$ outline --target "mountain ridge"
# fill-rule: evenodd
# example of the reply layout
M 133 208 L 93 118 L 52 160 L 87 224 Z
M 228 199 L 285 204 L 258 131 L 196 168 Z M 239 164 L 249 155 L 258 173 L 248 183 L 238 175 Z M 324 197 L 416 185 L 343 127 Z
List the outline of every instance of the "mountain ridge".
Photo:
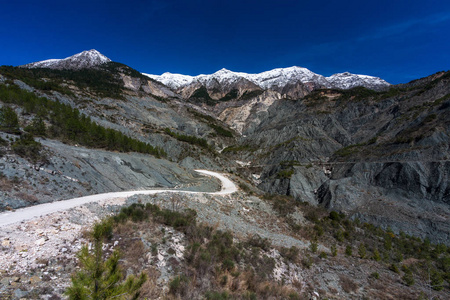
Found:
M 199 288 L 194 280 L 189 288 L 196 299 L 214 289 L 240 298 L 243 290 L 227 290 L 236 284 L 246 286 L 257 279 L 262 282 L 260 294 L 252 293 L 249 298 L 267 298 L 268 287 L 280 287 L 272 298 L 281 299 L 280 289 L 286 289 L 290 279 L 300 298 L 340 298 L 414 299 L 426 289 L 445 300 L 449 295 L 450 180 L 450 72 L 442 72 L 402 85 L 395 85 L 382 92 L 360 87 L 350 89 L 322 88 L 319 83 L 294 81 L 281 88 L 275 85 L 266 90 L 226 69 L 219 70 L 215 75 L 176 91 L 116 61 L 77 70 L 0 66 L 0 132 L 0 210 L 9 210 L 44 202 L 103 192 L 165 187 L 194 191 L 219 188 L 219 183 L 208 178 L 199 179 L 193 169 L 209 169 L 229 174 L 240 190 L 227 197 L 195 197 L 189 194 L 181 199 L 169 194 L 145 198 L 129 198 L 125 202 L 160 206 L 179 216 L 185 207 L 189 220 L 196 213 L 201 227 L 192 231 L 196 240 L 204 241 L 195 254 L 188 238 L 180 239 L 189 251 L 173 260 L 177 254 L 171 241 L 174 231 L 162 224 L 125 222 L 130 227 L 114 239 L 129 258 L 120 261 L 144 269 L 162 266 L 156 260 L 162 252 L 168 268 L 150 274 L 154 283 L 163 273 L 167 281 L 157 287 L 161 294 L 170 289 L 177 278 L 200 278 L 205 285 Z M 16 294 L 19 288 L 40 295 L 58 280 L 66 283 L 76 266 L 75 254 L 83 242 L 79 222 L 88 219 L 78 209 L 47 221 L 49 230 L 40 225 L 16 228 L 29 244 L 27 257 L 9 228 L 1 237 L 0 266 L 11 283 L 0 290 L 0 297 Z M 289 71 L 279 69 L 264 77 L 264 85 L 309 73 L 299 67 Z M 94 218 L 118 209 L 116 198 L 109 208 L 92 204 L 81 210 Z M 364 75 L 355 78 L 345 72 L 329 76 L 344 83 L 350 78 L 363 81 Z M 165 152 L 160 158 L 145 153 L 144 143 Z M 218 240 L 221 248 L 240 255 L 224 259 L 214 246 Z M 80 238 L 65 238 L 72 221 Z M 33 251 L 44 247 L 52 250 L 48 256 L 34 256 Z M 192 270 L 201 261 L 198 275 L 179 273 L 175 270 Z M 12 285 L 16 270 L 26 273 Z M 211 235 L 203 224 L 221 230 Z M 62 234 L 60 241 L 54 243 L 54 231 Z M 145 241 L 138 254 L 135 241 Z M 280 270 L 296 272 L 276 277 Z M 21 269 L 6 268 L 2 261 Z M 58 287 L 54 292 L 58 296 L 64 290 Z M 47 273 L 53 274 L 52 280 L 44 279 Z M 266 279 L 250 275 L 261 273 Z
M 436 74 L 407 85 L 396 85 L 382 92 L 359 88 L 345 90 L 321 88 L 319 83 L 297 81 L 282 88 L 265 90 L 238 73 L 223 69 L 211 75 L 201 75 L 201 81 L 191 82 L 192 77 L 179 75 L 179 79 L 187 84 L 186 88 L 174 91 L 137 71 L 108 63 L 102 66 L 77 72 L 54 72 L 47 69 L 37 70 L 5 67 L 5 76 L 26 81 L 39 89 L 72 89 L 64 97 L 64 102 L 70 103 L 97 120 L 164 149 L 168 157 L 188 167 L 214 167 L 234 170 L 240 162 L 251 163 L 247 170 L 239 170 L 251 181 L 254 175 L 260 179 L 253 181 L 264 192 L 293 196 L 298 200 L 350 214 L 360 209 L 352 190 L 354 185 L 347 183 L 349 171 L 357 185 L 373 194 L 383 195 L 395 205 L 426 199 L 433 205 L 440 202 L 448 204 L 446 175 L 448 164 L 441 165 L 448 152 L 448 118 L 444 112 L 448 111 L 449 72 Z M 290 76 L 298 79 L 301 75 L 322 80 L 327 78 L 303 68 L 293 67 L 254 75 L 263 83 L 290 81 Z M 445 240 L 448 229 L 432 230 L 432 226 L 416 227 L 406 223 L 395 226 L 395 230 L 402 230 L 438 241 Z M 386 215 L 386 222 L 375 218 L 375 223 L 392 226 L 399 214 Z M 102 79 L 107 75 L 114 79 L 104 82 L 89 82 L 83 80 L 84 73 L 90 80 L 93 74 Z M 353 77 L 351 73 L 345 72 L 327 77 L 344 82 Z M 427 189 L 412 184 L 418 177 Z M 362 80 L 373 77 L 360 74 L 356 79 Z M 333 170 L 324 169 L 318 164 L 329 164 Z M 354 166 L 346 172 L 342 162 Z M 441 181 L 432 180 L 436 173 L 443 177 Z M 209 148 L 195 146 L 205 141 Z M 370 212 L 366 212 L 367 220 L 372 220 Z M 78 77 L 65 75 L 79 72 Z M 328 186 L 329 176 L 335 176 Z M 366 197 L 367 203 L 371 203 L 372 198 Z M 113 90 L 114 94 L 103 92 Z
M 229 84 L 236 81 L 240 78 L 248 80 L 263 89 L 281 89 L 290 84 L 294 84 L 298 82 L 305 83 L 313 83 L 324 88 L 328 88 L 349 89 L 357 86 L 361 86 L 376 90 L 387 88 L 391 85 L 381 78 L 367 75 L 354 74 L 347 72 L 334 74 L 328 77 L 313 72 L 305 68 L 294 66 L 287 68 L 279 68 L 259 73 L 253 74 L 241 72 L 234 72 L 224 68 L 212 74 L 202 74 L 195 76 L 176 74 L 166 72 L 161 75 L 156 75 L 145 73 L 143 74 L 172 88 L 178 90 L 192 84 L 199 83 L 207 86 L 210 82 L 215 80 L 223 84 Z
M 306 68 L 295 66 L 285 68 L 277 68 L 259 73 L 254 74 L 242 72 L 236 72 L 223 68 L 212 74 L 202 74 L 194 76 L 179 74 L 174 74 L 166 72 L 161 75 L 154 75 L 146 73 L 142 74 L 162 83 L 173 89 L 178 90 L 192 84 L 212 85 L 216 83 L 223 85 L 229 85 L 243 79 L 247 80 L 252 83 L 265 90 L 270 89 L 280 90 L 287 86 L 299 83 L 306 84 L 313 83 L 315 87 L 322 88 L 328 88 L 349 89 L 354 87 L 361 86 L 375 90 L 383 90 L 391 85 L 381 78 L 367 75 L 355 74 L 347 72 L 334 74 L 328 77 L 313 72 Z M 20 66 L 26 68 L 74 69 L 75 70 L 93 67 L 112 61 L 95 49 L 90 49 L 63 59 L 50 59 L 31 63 Z
M 112 60 L 105 56 L 95 49 L 90 49 L 63 59 L 50 59 L 31 63 L 20 66 L 26 68 L 38 68 L 63 69 L 79 69 L 92 67 L 100 65 L 111 61 Z

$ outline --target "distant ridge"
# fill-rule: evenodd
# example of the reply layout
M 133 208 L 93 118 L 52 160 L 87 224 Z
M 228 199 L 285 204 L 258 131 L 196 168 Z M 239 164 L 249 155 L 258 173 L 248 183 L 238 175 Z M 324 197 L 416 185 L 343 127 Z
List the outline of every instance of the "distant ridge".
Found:
M 234 72 L 224 68 L 212 74 L 193 76 L 179 74 L 165 73 L 161 75 L 155 75 L 143 73 L 142 74 L 162 83 L 167 86 L 175 90 L 181 89 L 191 85 L 202 85 L 207 87 L 219 85 L 226 86 L 230 86 L 240 82 L 246 82 L 255 85 L 263 90 L 270 89 L 281 90 L 286 87 L 293 86 L 300 83 L 307 84 L 316 88 L 326 88 L 349 89 L 360 86 L 375 90 L 383 90 L 391 85 L 381 78 L 367 75 L 352 74 L 348 72 L 340 73 L 327 77 L 321 75 L 313 72 L 305 68 L 294 66 L 287 68 L 278 68 L 260 73 L 256 74 L 250 74 L 242 72 Z M 91 49 L 63 59 L 50 59 L 19 66 L 25 68 L 46 68 L 64 70 L 64 69 L 75 70 L 97 66 L 112 61 L 95 49 Z
M 111 61 L 110 59 L 102 54 L 98 51 L 94 49 L 85 51 L 63 59 L 51 59 L 32 63 L 20 66 L 26 68 L 46 68 L 63 70 L 64 69 L 71 69 L 75 70 L 79 69 L 88 68 L 106 63 Z
M 283 88 L 288 85 L 294 85 L 299 82 L 304 83 L 312 83 L 316 86 L 327 88 L 349 89 L 354 87 L 361 86 L 371 89 L 378 90 L 384 89 L 391 85 L 381 78 L 367 75 L 352 74 L 347 72 L 335 74 L 329 77 L 325 77 L 315 73 L 305 68 L 294 66 L 287 68 L 279 68 L 256 74 L 251 74 L 240 72 L 234 72 L 226 69 L 222 69 L 210 75 L 203 75 L 193 76 L 178 74 L 166 73 L 159 75 L 143 74 L 166 85 L 171 88 L 177 90 L 192 84 L 210 85 L 214 82 L 223 85 L 229 85 L 243 79 L 247 80 L 263 89 Z

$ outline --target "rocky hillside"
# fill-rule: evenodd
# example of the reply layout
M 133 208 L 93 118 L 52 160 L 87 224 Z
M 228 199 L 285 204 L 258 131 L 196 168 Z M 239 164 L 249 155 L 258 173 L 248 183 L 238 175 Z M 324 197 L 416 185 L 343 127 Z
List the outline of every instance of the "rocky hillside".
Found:
M 102 239 L 105 259 L 116 248 L 124 254 L 119 263 L 124 275 L 146 273 L 149 280 L 142 286 L 141 295 L 148 298 L 265 299 L 358 299 L 365 298 L 384 299 L 449 298 L 450 170 L 450 72 L 441 72 L 403 85 L 391 86 L 379 78 L 345 73 L 324 77 L 302 68 L 277 69 L 259 74 L 236 73 L 223 69 L 211 75 L 189 76 L 168 74 L 150 77 L 91 50 L 62 60 L 53 60 L 17 67 L 0 66 L 0 210 L 10 210 L 39 203 L 110 191 L 163 187 L 201 191 L 219 190 L 217 180 L 197 176 L 192 170 L 196 168 L 213 169 L 228 172 L 241 189 L 229 196 L 174 194 L 113 199 L 9 226 L 0 233 L 0 298 L 12 299 L 29 298 L 59 299 L 70 284 L 70 274 L 83 269 L 76 258 L 83 244 L 99 242 L 91 227 L 97 221 L 129 204 L 135 204 L 93 228 L 107 234 Z
M 174 187 L 201 188 L 202 183 L 192 176 L 194 168 L 219 169 L 228 164 L 228 160 L 217 157 L 217 149 L 223 148 L 234 135 L 223 123 L 198 109 L 181 102 L 179 96 L 163 85 L 122 64 L 108 61 L 78 69 L 68 69 L 0 67 L 0 157 L 1 180 L 2 184 L 0 210 L 9 209 L 88 194 L 151 187 Z M 213 181 L 203 187 L 209 189 L 217 186 Z M 84 58 L 84 53 L 71 57 Z
M 402 85 L 391 86 L 380 78 L 343 73 L 325 77 L 300 67 L 273 70 L 257 74 L 238 73 L 223 69 L 211 75 L 188 76 L 166 73 L 160 76 L 144 75 L 125 65 L 111 61 L 92 49 L 65 59 L 25 65 L 20 68 L 0 67 L 1 81 L 5 90 L 21 89 L 24 98 L 42 97 L 70 106 L 79 123 L 85 115 L 99 136 L 105 135 L 105 140 L 94 143 L 85 126 L 74 133 L 72 129 L 74 119 L 55 119 L 53 110 L 44 115 L 33 105 L 9 99 L 10 94 L 3 94 L 3 106 L 10 106 L 19 117 L 18 131 L 9 133 L 11 139 L 17 139 L 38 123 L 40 117 L 46 129 L 44 138 L 57 139 L 73 146 L 96 147 L 100 150 L 113 150 L 110 145 L 131 138 L 148 146 L 119 147 L 113 151 L 140 151 L 142 147 L 153 147 L 163 161 L 169 161 L 189 170 L 193 168 L 221 169 L 235 172 L 265 192 L 292 196 L 298 200 L 348 214 L 352 218 L 370 222 L 398 232 L 402 231 L 448 244 L 449 225 L 449 113 L 449 74 L 443 72 Z M 14 141 L 5 144 L 3 151 L 18 161 L 19 153 Z M 105 134 L 111 131 L 120 132 L 120 138 L 113 139 Z M 87 181 L 80 173 L 76 180 Z
M 318 90 L 305 97 L 294 100 L 278 99 L 267 93 L 246 103 L 224 106 L 216 114 L 243 134 L 237 145 L 223 150 L 240 161 L 248 162 L 249 166 L 240 170 L 254 177 L 259 187 L 267 192 L 291 195 L 297 199 L 343 212 L 356 218 L 393 228 L 397 232 L 401 230 L 423 237 L 427 236 L 436 241 L 448 243 L 450 190 L 449 183 L 449 142 L 450 125 L 449 112 L 450 74 L 442 72 L 408 85 L 396 86 L 385 92 L 377 92 L 362 88 L 357 88 L 345 91 L 336 89 Z
M 414 299 L 418 298 L 449 299 L 449 250 L 443 245 L 435 245 L 404 235 L 397 236 L 391 231 L 384 231 L 367 223 L 353 222 L 338 214 L 297 202 L 285 197 L 263 197 L 241 192 L 222 196 L 165 193 L 149 196 L 134 196 L 127 199 L 119 198 L 89 204 L 29 221 L 4 227 L 0 234 L 0 297 L 6 299 L 60 299 L 71 284 L 70 275 L 90 270 L 76 257 L 88 242 L 93 248 L 100 235 L 101 259 L 106 260 L 117 249 L 120 254 L 118 270 L 122 270 L 124 276 L 146 273 L 147 279 L 140 289 L 140 298 L 197 299 L 344 299 Z M 231 180 L 240 180 L 231 175 Z

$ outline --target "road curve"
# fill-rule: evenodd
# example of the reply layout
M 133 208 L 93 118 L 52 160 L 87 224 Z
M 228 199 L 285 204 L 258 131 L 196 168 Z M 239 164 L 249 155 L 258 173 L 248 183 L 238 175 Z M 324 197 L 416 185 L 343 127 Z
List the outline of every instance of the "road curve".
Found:
M 197 194 L 223 195 L 230 194 L 237 191 L 237 188 L 235 184 L 225 176 L 215 172 L 206 170 L 194 170 L 197 172 L 218 178 L 222 184 L 221 190 L 217 192 L 201 192 L 164 189 L 127 191 L 123 192 L 115 192 L 92 195 L 65 200 L 42 204 L 15 210 L 14 212 L 6 212 L 0 213 L 0 228 L 5 226 L 43 216 L 52 213 L 65 210 L 88 203 L 121 197 L 127 197 L 139 194 L 154 194 L 166 192 L 178 193 Z

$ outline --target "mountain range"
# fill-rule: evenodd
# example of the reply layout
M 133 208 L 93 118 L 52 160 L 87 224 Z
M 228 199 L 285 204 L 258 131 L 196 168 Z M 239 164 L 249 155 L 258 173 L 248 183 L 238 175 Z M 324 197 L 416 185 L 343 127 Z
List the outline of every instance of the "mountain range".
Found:
M 91 118 L 156 145 L 180 163 L 205 168 L 237 168 L 236 160 L 251 166 L 239 171 L 260 188 L 271 193 L 286 194 L 315 205 L 322 205 L 372 221 L 380 218 L 364 215 L 362 208 L 369 199 L 356 201 L 352 188 L 342 181 L 352 177 L 363 190 L 375 189 L 389 201 L 397 202 L 401 198 L 416 199 L 421 202 L 447 205 L 450 201 L 448 175 L 448 117 L 444 112 L 448 110 L 445 103 L 449 87 L 445 83 L 449 74 L 441 73 L 403 85 L 393 86 L 378 77 L 342 73 L 325 77 L 300 67 L 281 68 L 256 74 L 249 74 L 222 69 L 213 74 L 193 76 L 165 73 L 161 75 L 142 74 L 124 65 L 115 63 L 94 49 L 63 59 L 53 59 L 24 65 L 18 69 L 49 73 L 40 75 L 48 78 L 57 77 L 61 87 L 67 87 L 66 83 L 89 77 L 89 83 L 84 83 L 75 91 L 78 97 L 95 97 L 90 101 L 64 100 L 84 110 Z M 179 144 L 182 136 L 208 140 L 213 148 L 221 151 L 220 163 L 208 153 L 200 155 L 186 152 L 186 145 Z M 426 229 L 420 234 L 445 240 L 450 231 L 444 228 L 445 234 Z M 121 104 L 96 96 L 96 94 L 128 100 Z M 158 132 L 170 128 L 169 140 Z M 356 180 L 365 167 L 368 178 Z M 169 107 L 159 109 L 150 98 Z M 72 70 L 73 73 L 50 73 L 55 71 Z M 87 95 L 83 90 L 86 84 L 90 85 Z M 398 221 L 382 221 L 390 226 Z M 311 162 L 315 169 L 305 169 Z
M 294 66 L 289 68 L 279 68 L 257 74 L 250 74 L 239 72 L 234 72 L 226 69 L 222 69 L 210 75 L 201 75 L 195 76 L 167 73 L 160 75 L 156 75 L 144 74 L 176 90 L 197 83 L 202 84 L 208 87 L 217 83 L 221 85 L 230 85 L 243 80 L 249 81 L 262 89 L 282 89 L 288 85 L 292 85 L 299 82 L 305 84 L 311 84 L 318 87 L 325 88 L 350 89 L 354 87 L 361 86 L 376 90 L 385 89 L 391 85 L 380 78 L 371 76 L 347 73 L 349 72 L 335 74 L 331 76 L 327 77 L 312 72 L 308 69 Z
M 391 85 L 381 78 L 365 75 L 352 74 L 348 72 L 340 73 L 325 77 L 310 71 L 309 69 L 294 66 L 289 68 L 279 68 L 257 74 L 250 74 L 239 72 L 234 72 L 224 68 L 210 75 L 201 75 L 195 76 L 167 73 L 160 75 L 143 74 L 175 90 L 179 90 L 194 85 L 201 85 L 207 88 L 213 88 L 217 85 L 230 89 L 235 88 L 240 84 L 248 83 L 265 90 L 270 89 L 277 90 L 281 90 L 287 86 L 298 84 L 303 84 L 315 89 L 318 88 L 326 88 L 349 89 L 360 86 L 375 90 L 382 90 L 387 88 Z M 111 60 L 93 48 L 92 50 L 85 51 L 63 59 L 51 59 L 32 63 L 21 66 L 27 68 L 73 69 L 80 69 L 98 66 L 111 61 Z
M 229 220 L 229 226 L 256 228 L 245 211 L 257 209 L 260 219 L 272 220 L 270 214 L 277 210 L 277 221 L 269 225 L 290 233 L 296 240 L 307 239 L 312 246 L 318 241 L 325 253 L 331 253 L 329 248 L 334 242 L 341 250 L 363 245 L 393 265 L 413 263 L 404 260 L 398 252 L 421 254 L 430 249 L 429 242 L 450 246 L 450 72 L 441 72 L 400 85 L 392 85 L 377 77 L 344 73 L 325 77 L 300 67 L 280 68 L 256 74 L 220 70 L 212 74 L 194 76 L 166 73 L 159 75 L 146 74 L 111 60 L 94 49 L 63 59 L 53 59 L 15 67 L 0 66 L 0 99 L 4 116 L 13 114 L 8 107 L 18 116 L 14 127 L 0 123 L 0 153 L 4 158 L 0 165 L 3 175 L 0 179 L 1 210 L 14 209 L 33 204 L 102 192 L 161 187 L 198 190 L 218 188 L 213 180 L 199 180 L 193 169 L 207 169 L 226 172 L 239 184 L 240 192 L 231 197 L 243 205 L 239 212 L 233 211 L 233 202 L 223 202 L 219 209 L 230 219 L 236 214 L 244 216 L 247 221 L 237 224 Z M 369 295 L 366 289 L 338 289 L 345 297 Z M 388 277 L 389 267 L 374 259 L 369 265 Z M 354 261 L 331 272 L 332 278 L 340 269 L 355 268 L 363 257 L 350 256 Z M 388 282 L 373 284 L 361 274 L 368 290 L 382 290 Z M 327 284 L 320 283 L 327 296 L 334 294 Z M 398 242 L 404 247 L 393 251 L 389 245 Z M 386 295 L 370 294 L 373 299 L 395 294 L 390 290 Z M 310 253 L 304 252 L 302 262 L 306 267 Z M 445 251 L 433 254 L 444 262 Z M 361 238 L 362 232 L 374 234 L 370 239 Z M 326 261 L 317 262 L 321 268 L 331 267 Z M 208 198 L 195 203 L 199 210 Z M 376 248 L 370 240 L 382 242 Z M 398 277 L 396 288 L 404 281 Z M 19 184 L 15 178 L 27 178 Z M 262 247 L 262 239 L 253 243 Z M 409 274 L 405 266 L 401 274 Z M 326 227 L 333 233 L 322 232 Z

